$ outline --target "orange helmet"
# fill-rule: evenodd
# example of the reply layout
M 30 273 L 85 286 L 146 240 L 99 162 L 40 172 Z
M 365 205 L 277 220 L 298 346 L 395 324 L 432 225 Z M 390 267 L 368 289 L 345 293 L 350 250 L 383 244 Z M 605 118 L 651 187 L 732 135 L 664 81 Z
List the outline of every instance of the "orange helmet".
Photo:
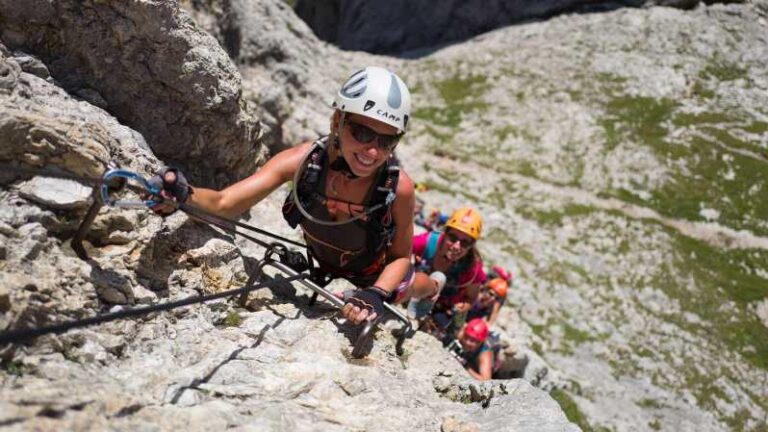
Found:
M 469 321 L 466 325 L 464 329 L 464 335 L 468 336 L 476 340 L 481 342 L 485 342 L 489 332 L 488 327 L 485 321 L 481 318 L 476 318 Z
M 476 240 L 480 237 L 482 229 L 482 220 L 478 212 L 470 207 L 461 207 L 453 212 L 444 227 L 455 229 L 464 233 Z
M 505 298 L 508 290 L 508 285 L 507 281 L 501 278 L 495 278 L 488 282 L 488 286 L 491 291 L 494 292 L 497 297 L 501 299 Z

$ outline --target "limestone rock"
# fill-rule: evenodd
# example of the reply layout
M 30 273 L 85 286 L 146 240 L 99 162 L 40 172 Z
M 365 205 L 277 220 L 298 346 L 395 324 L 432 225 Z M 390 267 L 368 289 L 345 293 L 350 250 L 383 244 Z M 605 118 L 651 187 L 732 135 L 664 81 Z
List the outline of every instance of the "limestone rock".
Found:
M 77 1 L 50 2 L 45 0 L 24 1 L 4 0 L 0 2 L 0 37 L 12 48 L 32 53 L 50 65 L 51 74 L 68 91 L 93 102 L 97 93 L 106 103 L 106 108 L 125 124 L 142 133 L 156 153 L 168 163 L 183 163 L 195 179 L 210 184 L 220 183 L 245 176 L 253 171 L 259 155 L 256 140 L 259 128 L 241 99 L 241 76 L 215 39 L 199 29 L 173 1 L 117 1 L 84 3 Z
M 14 52 L 12 55 L 14 61 L 21 67 L 22 71 L 29 73 L 43 79 L 47 80 L 51 78 L 50 73 L 46 65 L 42 61 L 35 57 L 22 52 Z
M 187 7 L 198 22 L 204 22 L 211 33 L 217 35 L 220 43 L 239 67 L 243 77 L 243 97 L 254 102 L 263 126 L 263 140 L 274 152 L 306 140 L 315 140 L 319 135 L 328 133 L 329 126 L 327 109 L 335 91 L 347 74 L 360 65 L 352 65 L 347 68 L 326 66 L 327 59 L 332 58 L 338 63 L 348 60 L 337 50 L 319 41 L 303 21 L 283 1 L 265 0 L 224 0 L 215 3 L 193 2 Z
M 31 200 L 46 207 L 57 209 L 72 209 L 85 207 L 90 204 L 91 189 L 71 180 L 50 178 L 37 176 L 30 180 L 22 183 L 19 187 L 19 192 L 20 196 Z
M 0 112 L 0 129 L 5 143 L 0 148 L 0 162 L 15 165 L 19 168 L 42 168 L 49 164 L 54 166 L 51 171 L 60 170 L 78 176 L 100 178 L 111 159 L 124 167 L 133 169 L 145 175 L 153 171 L 152 166 L 157 164 L 142 137 L 119 123 L 102 110 L 71 98 L 67 93 L 42 79 L 23 72 L 13 59 L 0 56 L 0 67 L 10 72 L 0 75 L 2 80 L 0 98 L 3 108 Z M 5 168 L 0 175 L 0 179 L 6 182 L 9 175 L 15 178 L 20 174 Z
M 764 325 L 768 328 L 768 300 L 764 300 L 757 303 L 756 308 L 755 306 L 755 311 L 757 315 Z
M 200 105 L 226 110 L 227 141 L 239 134 L 232 67 L 221 55 L 226 48 L 245 78 L 243 99 L 259 103 L 275 150 L 305 134 L 327 131 L 327 102 L 346 73 L 363 64 L 383 64 L 399 72 L 413 89 L 417 113 L 398 154 L 410 176 L 434 187 L 418 196 L 442 211 L 472 202 L 484 214 L 484 238 L 478 245 L 485 260 L 512 268 L 519 277 L 499 318 L 509 362 L 527 363 L 520 378 L 477 383 L 430 336 L 420 333 L 406 342 L 404 356 L 395 355 L 392 321 L 376 332 L 369 356 L 361 360 L 349 356 L 356 331 L 322 300 L 310 308 L 308 290 L 283 284 L 252 294 L 246 310 L 233 298 L 44 337 L 30 343 L 1 348 L 3 386 L 0 390 L 0 425 L 27 430 L 125 429 L 384 430 L 575 430 L 548 392 L 552 392 L 587 429 L 760 430 L 765 420 L 763 353 L 763 301 L 740 301 L 740 280 L 759 285 L 764 278 L 767 223 L 759 205 L 765 189 L 766 24 L 765 1 L 681 10 L 655 7 L 570 15 L 503 28 L 412 62 L 340 51 L 318 42 L 280 0 L 191 2 L 204 21 L 225 48 L 216 47 L 177 12 L 175 1 L 15 2 L 0 0 L 2 41 L 40 58 L 53 77 L 0 44 L 0 328 L 36 327 L 135 307 L 128 303 L 163 302 L 244 286 L 264 248 L 190 220 L 182 212 L 162 219 L 143 209 L 102 209 L 86 239 L 91 260 L 76 259 L 68 244 L 83 209 L 52 210 L 19 195 L 19 187 L 42 170 L 96 178 L 111 159 L 146 176 L 160 165 L 141 134 L 108 114 L 130 101 L 127 95 L 146 77 L 152 85 L 127 111 L 161 108 L 161 124 L 191 128 L 194 137 L 206 137 L 194 125 L 208 125 Z M 283 187 L 244 215 L 245 221 L 296 240 L 301 237 L 280 219 Z M 106 62 L 128 83 L 109 86 Z M 705 208 L 719 211 L 717 220 L 695 220 Z M 221 106 L 206 89 L 222 89 Z M 222 153 L 213 164 L 241 160 Z M 166 122 L 169 110 L 178 114 L 178 123 Z M 751 341 L 730 327 L 749 329 Z M 147 50 L 145 40 L 157 41 L 157 51 Z M 346 282 L 335 281 L 332 290 L 348 289 Z M 676 199 L 658 204 L 669 192 Z M 191 49 L 180 40 L 200 42 Z

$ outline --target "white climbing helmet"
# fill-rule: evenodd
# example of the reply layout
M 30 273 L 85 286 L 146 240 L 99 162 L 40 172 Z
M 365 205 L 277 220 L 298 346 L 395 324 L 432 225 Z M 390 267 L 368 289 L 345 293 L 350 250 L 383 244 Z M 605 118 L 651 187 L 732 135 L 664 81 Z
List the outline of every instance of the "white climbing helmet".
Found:
M 369 66 L 352 74 L 345 82 L 337 93 L 332 106 L 342 111 L 362 115 L 385 123 L 397 128 L 399 133 L 404 133 L 409 120 L 411 101 L 410 93 L 404 82 L 393 72 L 381 67 Z

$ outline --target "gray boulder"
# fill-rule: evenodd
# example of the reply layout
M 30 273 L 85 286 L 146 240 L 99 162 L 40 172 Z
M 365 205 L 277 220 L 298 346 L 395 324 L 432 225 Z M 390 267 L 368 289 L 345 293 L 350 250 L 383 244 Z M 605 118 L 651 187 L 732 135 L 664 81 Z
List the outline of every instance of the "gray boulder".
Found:
M 55 80 L 71 94 L 106 109 L 127 125 L 142 133 L 155 152 L 168 163 L 183 164 L 199 182 L 220 184 L 251 173 L 258 162 L 259 155 L 256 139 L 260 128 L 241 97 L 241 76 L 214 38 L 197 28 L 174 1 L 114 1 L 87 3 L 76 1 L 27 1 L 1 0 L 0 5 L 0 37 L 10 49 L 21 49 L 43 59 Z
M 193 2 L 186 6 L 190 15 L 211 34 L 215 35 L 240 70 L 243 77 L 243 97 L 254 105 L 263 128 L 262 142 L 275 152 L 302 141 L 312 139 L 327 132 L 329 127 L 330 105 L 334 92 L 345 76 L 362 65 L 366 56 L 359 56 L 353 60 L 343 52 L 318 40 L 309 27 L 282 0 L 223 0 L 219 2 Z M 377 65 L 382 60 L 374 60 Z

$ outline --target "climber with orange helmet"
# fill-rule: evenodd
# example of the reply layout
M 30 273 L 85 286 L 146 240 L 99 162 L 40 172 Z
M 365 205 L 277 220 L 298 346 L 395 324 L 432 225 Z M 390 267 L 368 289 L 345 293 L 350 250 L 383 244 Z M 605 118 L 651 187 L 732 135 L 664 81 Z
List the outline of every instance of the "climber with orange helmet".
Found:
M 481 289 L 477 299 L 473 304 L 467 315 L 467 320 L 478 318 L 485 319 L 489 326 L 495 322 L 498 316 L 501 306 L 505 303 L 508 287 L 508 283 L 503 279 L 498 277 L 488 281 Z
M 426 292 L 430 286 L 434 286 L 434 276 L 430 278 L 428 274 L 442 273 L 446 280 L 443 290 L 434 290 L 432 297 L 419 300 L 412 300 L 409 306 L 409 314 L 418 319 L 422 318 L 430 312 L 433 306 L 445 315 L 458 320 L 454 323 L 453 331 L 458 330 L 463 324 L 463 320 L 478 295 L 480 287 L 486 280 L 481 257 L 475 245 L 482 233 L 482 219 L 475 209 L 468 207 L 461 207 L 452 213 L 445 225 L 444 232 L 431 231 L 414 237 L 412 249 L 417 271 L 414 286 L 421 293 Z
M 447 345 L 448 350 L 453 353 L 462 364 L 470 375 L 477 380 L 489 380 L 492 378 L 493 356 L 491 348 L 487 341 L 489 333 L 488 326 L 484 320 L 478 318 L 468 321 L 458 333 L 457 338 Z
M 320 266 L 319 271 L 331 278 L 344 278 L 358 288 L 346 293 L 342 315 L 356 325 L 382 315 L 385 301 L 396 303 L 421 293 L 412 289 L 415 272 L 410 260 L 413 227 L 414 187 L 410 178 L 398 165 L 393 153 L 405 133 L 410 116 L 410 93 L 404 82 L 395 73 L 380 67 L 368 67 L 351 74 L 334 97 L 329 134 L 313 142 L 306 142 L 280 152 L 249 177 L 219 191 L 189 186 L 178 170 L 165 170 L 151 180 L 161 186 L 163 196 L 170 200 L 185 202 L 214 214 L 231 218 L 242 214 L 283 184 L 292 181 L 294 185 L 283 206 L 283 216 L 291 227 L 301 226 L 310 257 Z M 166 215 L 175 209 L 169 204 L 159 204 L 153 210 Z M 427 295 L 433 290 L 427 287 Z

